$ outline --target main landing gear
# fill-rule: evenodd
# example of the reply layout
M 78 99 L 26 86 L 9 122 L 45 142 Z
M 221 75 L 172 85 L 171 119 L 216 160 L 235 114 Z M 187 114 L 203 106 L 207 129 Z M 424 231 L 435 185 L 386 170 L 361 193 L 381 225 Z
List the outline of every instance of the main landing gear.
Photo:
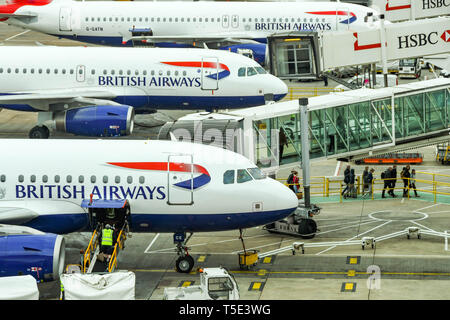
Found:
M 174 233 L 174 242 L 176 245 L 176 250 L 179 257 L 176 261 L 176 270 L 181 273 L 190 273 L 194 265 L 194 260 L 188 251 L 190 249 L 186 245 L 190 238 L 192 237 L 193 233 L 191 233 L 186 239 L 186 233 Z
M 45 126 L 36 126 L 32 128 L 29 133 L 29 138 L 36 139 L 48 139 L 50 134 L 50 133 L 49 129 Z

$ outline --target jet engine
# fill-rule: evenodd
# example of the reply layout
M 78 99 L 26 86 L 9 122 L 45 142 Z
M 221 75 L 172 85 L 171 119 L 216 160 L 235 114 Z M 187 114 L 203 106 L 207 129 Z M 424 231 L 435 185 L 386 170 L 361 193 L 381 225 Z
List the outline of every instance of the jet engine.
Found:
M 57 280 L 64 269 L 65 261 L 65 241 L 63 236 L 49 233 L 44 233 L 28 227 L 9 225 L 0 225 L 0 276 L 32 275 L 39 282 Z
M 221 50 L 226 50 L 244 55 L 257 61 L 260 65 L 264 66 L 266 63 L 267 45 L 262 43 L 248 43 L 246 44 L 239 44 L 227 46 L 220 47 Z
M 106 137 L 131 135 L 134 125 L 134 110 L 132 107 L 124 105 L 120 105 L 118 106 L 91 106 L 71 109 L 60 112 L 55 112 L 53 119 L 56 131 L 71 133 L 76 135 Z

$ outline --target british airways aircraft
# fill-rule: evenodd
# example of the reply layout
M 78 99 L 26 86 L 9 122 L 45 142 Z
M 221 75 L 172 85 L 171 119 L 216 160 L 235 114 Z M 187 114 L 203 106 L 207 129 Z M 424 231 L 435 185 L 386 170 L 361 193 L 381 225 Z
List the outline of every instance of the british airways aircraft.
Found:
M 234 152 L 211 146 L 184 142 L 132 140 L 54 140 L 3 139 L 0 143 L 2 154 L 2 165 L 0 169 L 0 223 L 18 225 L 56 234 L 64 234 L 79 231 L 93 230 L 98 222 L 106 222 L 103 211 L 108 208 L 118 208 L 116 216 L 123 224 L 126 219 L 131 232 L 157 232 L 174 233 L 179 257 L 176 264 L 179 271 L 189 272 L 194 262 L 185 245 L 184 238 L 186 233 L 233 230 L 263 225 L 285 218 L 296 210 L 298 201 L 294 193 L 280 182 L 267 177 L 248 159 Z M 32 244 L 28 243 L 18 247 L 30 248 L 30 250 L 20 249 L 23 256 L 44 254 L 48 256 L 47 266 L 54 266 L 53 274 L 61 271 L 61 265 L 51 254 L 57 240 L 58 250 L 53 254 L 59 259 L 59 250 L 65 246 L 57 236 L 45 236 L 40 240 L 34 239 Z M 29 265 L 22 268 L 30 269 L 35 261 L 30 258 Z M 8 245 L 0 238 L 0 254 L 3 245 Z
M 211 48 L 222 48 L 235 51 L 239 48 L 248 48 L 252 50 L 257 61 L 263 63 L 266 52 L 266 37 L 278 32 L 297 31 L 308 31 L 361 30 L 373 27 L 377 22 L 366 22 L 365 18 L 369 12 L 376 18 L 377 12 L 370 8 L 355 4 L 336 2 L 243 2 L 239 1 L 225 2 L 187 2 L 167 1 L 157 2 L 85 1 L 55 0 L 9 0 L 6 5 L 0 6 L 0 19 L 9 24 L 48 34 L 90 43 L 116 46 L 125 45 L 132 45 L 132 39 L 144 39 L 159 46 L 170 46 L 174 43 L 193 46 L 201 46 L 205 43 Z
M 30 132 L 30 138 L 48 138 L 52 130 L 88 136 L 118 136 L 132 134 L 134 114 L 151 109 L 203 109 L 239 108 L 263 105 L 266 99 L 276 101 L 282 99 L 287 93 L 287 86 L 283 81 L 269 74 L 255 61 L 241 55 L 220 50 L 178 48 L 174 49 L 160 48 L 59 47 L 34 46 L 36 47 L 0 47 L 0 107 L 19 111 L 38 112 L 38 123 Z

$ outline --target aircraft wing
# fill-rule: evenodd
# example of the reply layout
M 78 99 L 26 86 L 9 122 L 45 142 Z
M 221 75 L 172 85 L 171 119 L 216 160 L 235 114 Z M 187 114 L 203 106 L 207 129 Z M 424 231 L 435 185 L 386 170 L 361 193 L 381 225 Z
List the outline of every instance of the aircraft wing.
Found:
M 25 13 L 21 14 L 11 13 L 0 13 L 0 18 L 28 18 L 37 17 L 37 15 L 35 14 L 29 14 Z
M 82 89 L 44 90 L 22 93 L 11 93 L 0 96 L 0 105 L 15 104 L 26 104 L 38 110 L 47 111 L 53 111 L 64 110 L 68 108 L 73 108 L 85 106 L 100 105 L 118 105 L 118 104 L 110 100 L 116 97 L 117 95 L 109 91 L 102 88 L 94 88 L 88 89 L 84 88 Z
M 0 207 L 0 223 L 3 224 L 20 224 L 25 223 L 39 216 L 39 214 L 31 210 L 26 208 L 16 207 Z
M 134 36 L 129 39 L 132 40 L 145 40 L 150 43 L 163 42 L 191 43 L 196 42 L 208 43 L 217 42 L 233 42 L 240 43 L 244 40 L 249 40 L 255 38 L 260 38 L 262 35 L 253 35 L 250 33 L 245 34 L 243 33 L 227 33 L 219 35 L 217 34 L 207 35 L 197 35 L 175 36 Z

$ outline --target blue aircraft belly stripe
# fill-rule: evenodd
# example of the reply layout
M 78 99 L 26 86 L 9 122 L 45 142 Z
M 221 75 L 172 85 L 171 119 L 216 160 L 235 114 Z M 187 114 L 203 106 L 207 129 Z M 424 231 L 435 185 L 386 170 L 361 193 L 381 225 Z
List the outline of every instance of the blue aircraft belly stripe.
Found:
M 152 213 L 132 214 L 130 228 L 132 232 L 167 232 L 169 233 L 187 231 L 192 232 L 203 232 L 232 230 L 240 228 L 248 228 L 269 223 L 273 221 L 280 220 L 286 217 L 293 212 L 297 208 L 291 208 L 282 210 L 257 212 L 236 213 L 214 214 L 156 214 Z M 23 225 L 25 225 L 46 232 L 62 234 L 79 231 L 86 231 L 89 227 L 89 219 L 87 214 L 56 214 L 54 215 L 42 215 Z
M 265 105 L 264 96 L 217 96 L 213 97 L 191 96 L 119 96 L 112 100 L 118 103 L 131 106 L 137 109 L 141 108 L 154 109 L 180 109 L 193 110 L 201 108 L 208 109 L 215 108 L 219 109 L 223 108 L 228 109 Z M 40 111 L 33 108 L 29 105 L 23 104 L 0 104 L 1 108 L 9 109 L 19 111 Z M 286 94 L 274 94 L 274 100 L 277 101 L 281 100 Z

